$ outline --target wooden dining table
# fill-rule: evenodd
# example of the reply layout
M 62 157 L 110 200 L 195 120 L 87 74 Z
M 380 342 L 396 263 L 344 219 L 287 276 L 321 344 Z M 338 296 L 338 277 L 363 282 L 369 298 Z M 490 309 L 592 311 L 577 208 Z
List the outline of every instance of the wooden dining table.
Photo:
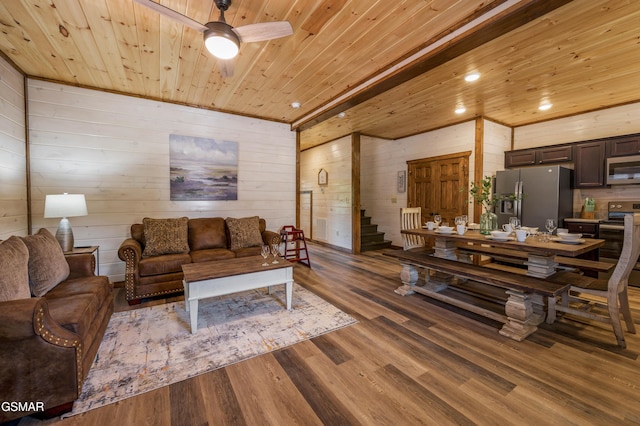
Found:
M 530 236 L 522 243 L 514 239 L 498 240 L 482 234 L 476 230 L 468 230 L 462 235 L 423 229 L 407 229 L 401 233 L 436 239 L 433 254 L 417 251 L 398 251 L 387 255 L 398 258 L 403 266 L 400 276 L 402 285 L 394 291 L 403 296 L 417 293 L 504 323 L 499 333 L 520 342 L 533 333 L 546 316 L 546 299 L 558 296 L 571 285 L 565 280 L 572 274 L 556 261 L 557 257 L 574 258 L 604 245 L 604 240 L 585 238 L 573 243 L 561 242 L 555 239 L 544 241 L 535 236 Z M 489 268 L 487 264 L 473 264 L 470 253 L 491 256 L 494 252 L 509 253 L 526 265 L 527 269 L 514 268 L 505 270 Z M 424 285 L 418 285 L 420 269 L 424 270 Z M 502 306 L 502 311 L 494 310 L 495 305 Z M 436 262 L 436 258 L 443 259 Z
M 455 230 L 451 233 L 445 233 L 421 228 L 404 230 L 400 231 L 405 234 L 421 236 L 427 238 L 435 238 L 434 256 L 448 259 L 469 261 L 458 254 L 458 247 L 463 243 L 481 244 L 487 246 L 514 250 L 527 253 L 527 275 L 540 278 L 546 278 L 556 273 L 559 265 L 555 260 L 555 256 L 576 257 L 601 247 L 605 241 L 601 239 L 582 238 L 575 242 L 562 241 L 557 237 L 551 237 L 549 241 L 543 241 L 537 236 L 530 236 L 523 242 L 518 242 L 512 237 L 506 240 L 500 240 L 493 238 L 489 235 L 483 235 L 477 230 L 468 230 L 462 235 L 457 234 Z

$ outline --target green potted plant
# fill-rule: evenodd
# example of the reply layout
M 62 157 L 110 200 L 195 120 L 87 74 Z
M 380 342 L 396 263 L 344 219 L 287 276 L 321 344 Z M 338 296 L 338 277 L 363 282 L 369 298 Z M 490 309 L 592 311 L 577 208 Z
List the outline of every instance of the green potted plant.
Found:
M 501 198 L 492 193 L 492 176 L 485 176 L 477 185 L 476 182 L 471 182 L 470 185 L 469 193 L 478 205 L 483 207 L 484 211 L 480 216 L 480 234 L 489 234 L 491 230 L 498 229 L 497 216 L 493 211 L 500 199 Z

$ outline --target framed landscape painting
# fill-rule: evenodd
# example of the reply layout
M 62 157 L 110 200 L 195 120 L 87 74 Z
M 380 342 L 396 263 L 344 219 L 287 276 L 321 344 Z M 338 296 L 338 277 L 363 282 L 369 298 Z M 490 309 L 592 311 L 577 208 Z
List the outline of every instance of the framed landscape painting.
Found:
M 223 141 L 212 139 L 170 134 L 170 201 L 230 200 L 237 200 L 238 160 L 238 143 L 233 141 Z

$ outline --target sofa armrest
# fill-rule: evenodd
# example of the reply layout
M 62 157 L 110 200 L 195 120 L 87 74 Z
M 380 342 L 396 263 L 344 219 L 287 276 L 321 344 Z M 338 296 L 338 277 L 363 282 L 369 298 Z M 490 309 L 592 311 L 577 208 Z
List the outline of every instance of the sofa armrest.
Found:
M 142 248 L 140 243 L 136 240 L 132 238 L 127 238 L 120 246 L 118 250 L 118 257 L 125 262 L 125 298 L 129 301 L 136 299 L 135 285 L 139 280 L 139 271 L 138 266 L 142 256 Z
M 140 243 L 136 240 L 132 238 L 128 238 L 121 244 L 118 250 L 118 257 L 122 260 L 126 262 L 129 260 L 133 260 L 136 264 L 140 261 L 142 254 L 142 248 Z
M 270 245 L 274 243 L 280 243 L 280 235 L 277 233 L 272 231 L 266 230 L 262 232 L 262 239 L 264 243 L 265 244 Z
M 5 365 L 10 367 L 0 369 L 0 401 L 40 401 L 43 405 L 42 409 L 52 409 L 73 402 L 81 392 L 83 373 L 82 357 L 85 349 L 79 336 L 60 325 L 51 317 L 46 299 L 39 297 L 26 299 L 0 302 L 0 358 Z M 0 422 L 31 414 L 35 408 L 29 408 L 24 412 L 0 410 Z
M 66 260 L 69 265 L 70 269 L 69 279 L 94 276 L 95 274 L 95 258 L 93 254 L 89 253 L 85 253 L 81 254 L 76 254 L 64 256 Z
M 75 346 L 79 343 L 77 335 L 56 323 L 50 315 L 46 299 L 39 297 L 34 297 L 27 299 L 22 299 L 10 301 L 0 302 L 0 344 L 6 344 L 10 342 L 24 339 L 35 336 L 40 336 L 45 340 L 53 345 L 67 347 Z

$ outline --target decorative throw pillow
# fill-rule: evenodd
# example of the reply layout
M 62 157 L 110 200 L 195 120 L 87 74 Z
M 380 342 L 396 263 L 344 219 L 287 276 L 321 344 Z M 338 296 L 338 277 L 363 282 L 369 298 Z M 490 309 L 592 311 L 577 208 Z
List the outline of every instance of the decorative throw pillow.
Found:
M 0 244 L 0 274 L 0 302 L 13 300 L 30 298 L 31 294 L 29 287 L 28 264 L 29 256 L 29 252 L 23 241 L 19 237 L 13 236 Z
M 233 250 L 243 248 L 259 246 L 263 245 L 263 240 L 259 228 L 259 219 L 258 215 L 253 217 L 249 217 L 237 219 L 235 218 L 226 218 L 226 223 L 229 229 L 230 241 L 230 249 Z
M 142 256 L 146 257 L 166 254 L 189 253 L 188 236 L 188 217 L 180 218 L 158 219 L 146 218 L 143 219 L 145 246 Z
M 32 294 L 39 297 L 45 295 L 46 293 L 68 277 L 70 270 L 62 249 L 54 236 L 47 229 L 43 228 L 36 234 L 21 238 L 29 251 L 28 269 L 29 275 L 29 282 Z

